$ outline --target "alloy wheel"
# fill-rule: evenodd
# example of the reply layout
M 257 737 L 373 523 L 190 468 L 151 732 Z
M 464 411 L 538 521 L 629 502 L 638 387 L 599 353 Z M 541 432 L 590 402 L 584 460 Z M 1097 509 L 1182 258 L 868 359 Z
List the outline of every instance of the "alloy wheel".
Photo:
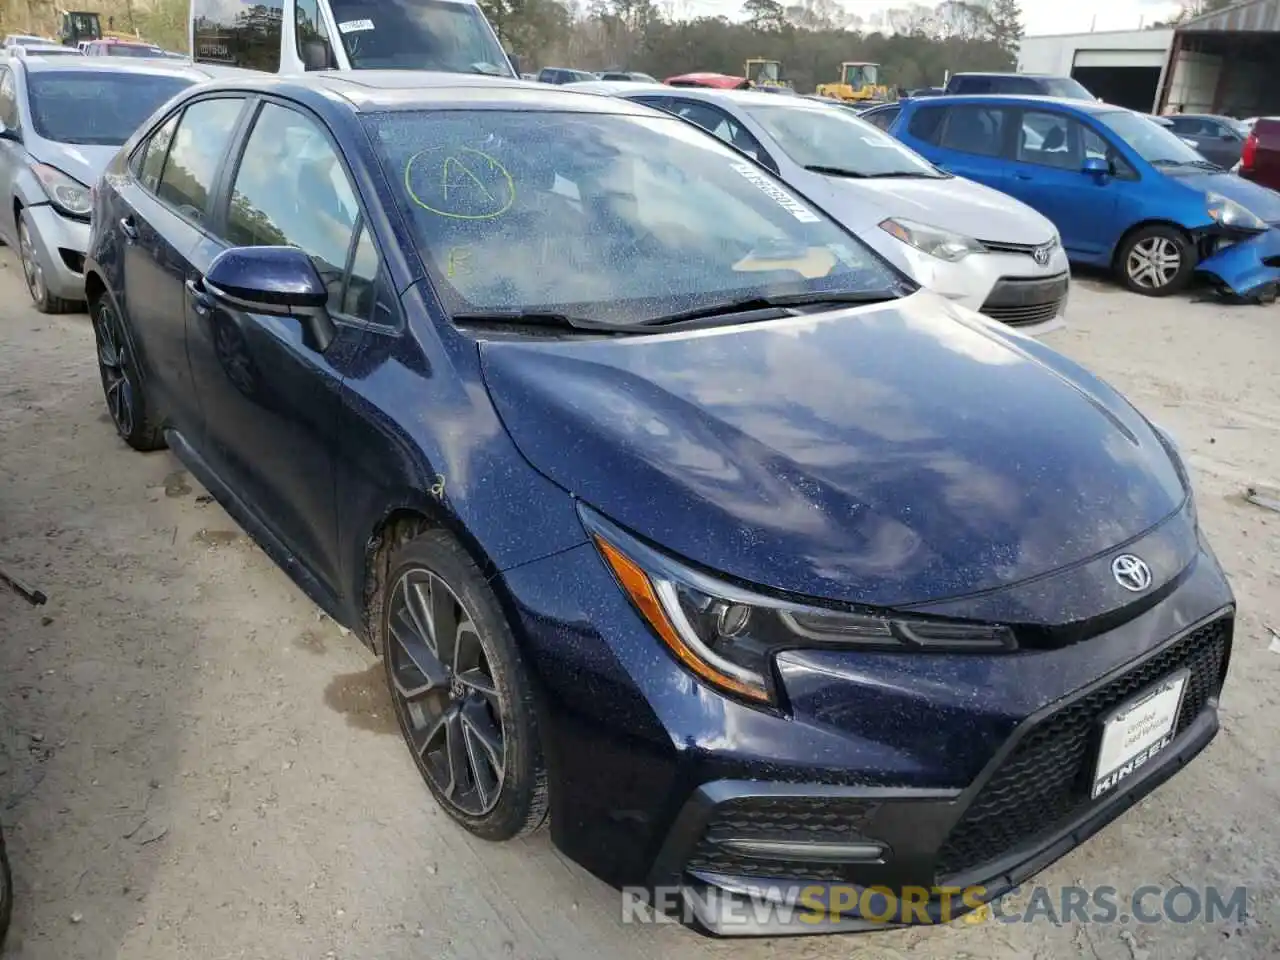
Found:
M 438 797 L 465 815 L 478 818 L 492 810 L 498 801 L 504 783 L 506 744 L 501 704 L 488 653 L 471 614 L 450 587 L 437 575 L 422 568 L 406 572 L 394 586 L 389 603 L 387 650 L 395 703 L 410 745 Z
M 1168 285 L 1177 277 L 1182 265 L 1182 253 L 1174 241 L 1164 236 L 1153 236 L 1142 240 L 1133 246 L 1127 258 L 1126 270 L 1132 282 L 1142 288 L 1158 290 Z
M 99 307 L 95 315 L 94 324 L 98 348 L 98 362 L 105 396 L 109 412 L 119 432 L 126 437 L 132 434 L 134 426 L 134 387 L 131 376 L 128 349 L 120 328 L 118 319 L 111 307 L 104 302 Z
M 35 250 L 28 227 L 24 219 L 20 219 L 19 225 L 20 257 L 25 280 L 31 297 L 37 303 L 41 303 L 45 295 L 45 287 L 42 268 Z

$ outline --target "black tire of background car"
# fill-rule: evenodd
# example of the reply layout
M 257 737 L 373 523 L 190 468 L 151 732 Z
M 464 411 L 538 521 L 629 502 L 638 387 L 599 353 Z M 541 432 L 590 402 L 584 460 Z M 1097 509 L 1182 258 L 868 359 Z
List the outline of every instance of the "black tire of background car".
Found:
M 132 449 L 141 452 L 149 452 L 162 449 L 167 445 L 145 385 L 134 362 L 125 320 L 106 292 L 98 295 L 89 305 L 95 339 L 100 376 L 109 413 L 119 434 Z M 114 344 L 121 344 L 125 348 L 119 371 L 129 380 L 132 409 L 131 422 L 123 425 L 115 415 L 108 395 L 110 371 L 103 361 L 103 349 L 114 349 Z M 113 343 L 103 343 L 107 336 L 114 337 Z
M 444 581 L 470 614 L 480 636 L 498 692 L 505 741 L 503 782 L 497 804 L 484 816 L 470 816 L 448 803 L 427 775 L 422 757 L 412 747 L 405 708 L 395 690 L 389 652 L 385 643 L 383 651 L 385 670 L 400 728 L 421 775 L 442 808 L 458 823 L 480 838 L 491 841 L 506 841 L 533 833 L 546 825 L 548 810 L 548 777 L 539 735 L 533 684 L 499 602 L 477 564 L 449 533 L 442 530 L 430 530 L 393 550 L 385 587 L 389 592 L 409 571 L 429 571 Z M 381 605 L 383 638 L 389 638 L 390 596 Z
M 1166 297 L 1182 291 L 1189 284 L 1197 262 L 1195 244 L 1180 228 L 1165 224 L 1152 224 L 1137 229 L 1123 239 L 1118 249 L 1115 264 L 1115 271 L 1120 282 L 1129 290 L 1150 297 Z M 1139 243 L 1157 237 L 1171 241 L 1178 249 L 1181 259 L 1178 271 L 1168 283 L 1158 288 L 1144 287 L 1134 282 L 1128 274 L 1127 265 L 1130 254 Z
M 31 289 L 30 284 L 26 279 L 24 270 L 24 280 L 27 284 L 29 294 L 37 311 L 46 314 L 63 314 L 78 311 L 81 307 L 81 303 L 73 300 L 69 300 L 57 297 L 49 293 L 47 280 L 42 281 L 41 296 L 37 298 Z M 30 228 L 26 223 L 26 212 L 20 211 L 18 215 L 18 225 L 20 233 L 24 228 L 30 232 Z
M 0 949 L 3 949 L 5 939 L 9 928 L 12 910 L 12 879 L 2 832 L 0 832 Z

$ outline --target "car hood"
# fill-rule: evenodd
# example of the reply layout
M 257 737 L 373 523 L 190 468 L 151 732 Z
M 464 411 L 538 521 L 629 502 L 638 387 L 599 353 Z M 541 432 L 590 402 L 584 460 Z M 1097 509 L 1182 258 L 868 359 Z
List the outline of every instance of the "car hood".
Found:
M 961 177 L 859 180 L 824 176 L 830 198 L 829 211 L 853 230 L 861 230 L 877 224 L 886 217 L 900 217 L 986 241 L 1026 245 L 1038 245 L 1048 242 L 1056 232 L 1051 222 L 1029 206 L 1005 194 Z
M 1244 206 L 1263 220 L 1273 224 L 1280 223 L 1280 193 L 1233 174 L 1225 172 L 1179 172 L 1175 175 L 1178 182 L 1197 190 L 1218 193 Z
M 1126 542 L 1173 513 L 1185 499 L 1179 473 L 1150 425 L 1120 396 L 1063 358 L 1061 370 L 1037 356 L 1019 335 L 1000 334 L 980 316 L 923 291 L 896 302 L 758 324 L 649 336 L 550 342 L 495 340 L 480 342 L 484 379 L 506 428 L 525 458 L 554 482 L 649 542 L 711 570 L 790 594 L 890 606 L 956 597 L 1021 581 L 1083 560 Z
M 33 145 L 32 154 L 41 162 L 57 168 L 87 186 L 95 185 L 113 158 L 120 151 L 120 146 L 83 145 L 56 143 L 46 141 L 37 146 Z

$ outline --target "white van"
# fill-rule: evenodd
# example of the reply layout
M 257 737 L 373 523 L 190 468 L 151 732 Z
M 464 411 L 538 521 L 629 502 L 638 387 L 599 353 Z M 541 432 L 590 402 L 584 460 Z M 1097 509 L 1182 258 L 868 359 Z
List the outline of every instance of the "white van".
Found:
M 194 62 L 227 65 L 276 73 L 299 73 L 311 70 L 401 69 L 470 73 L 519 78 L 518 60 L 506 52 L 475 0 L 190 0 L 190 50 Z

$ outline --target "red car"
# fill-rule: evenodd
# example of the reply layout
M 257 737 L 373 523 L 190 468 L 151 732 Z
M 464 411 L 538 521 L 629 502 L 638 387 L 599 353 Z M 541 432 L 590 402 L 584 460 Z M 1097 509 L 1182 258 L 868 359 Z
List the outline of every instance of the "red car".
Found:
M 668 78 L 663 82 L 667 85 L 689 87 L 706 87 L 724 89 L 746 89 L 750 88 L 750 82 L 744 77 L 733 76 L 708 72 L 696 72 Z
M 1239 175 L 1274 190 L 1280 190 L 1280 117 L 1257 118 L 1245 142 L 1239 167 Z

